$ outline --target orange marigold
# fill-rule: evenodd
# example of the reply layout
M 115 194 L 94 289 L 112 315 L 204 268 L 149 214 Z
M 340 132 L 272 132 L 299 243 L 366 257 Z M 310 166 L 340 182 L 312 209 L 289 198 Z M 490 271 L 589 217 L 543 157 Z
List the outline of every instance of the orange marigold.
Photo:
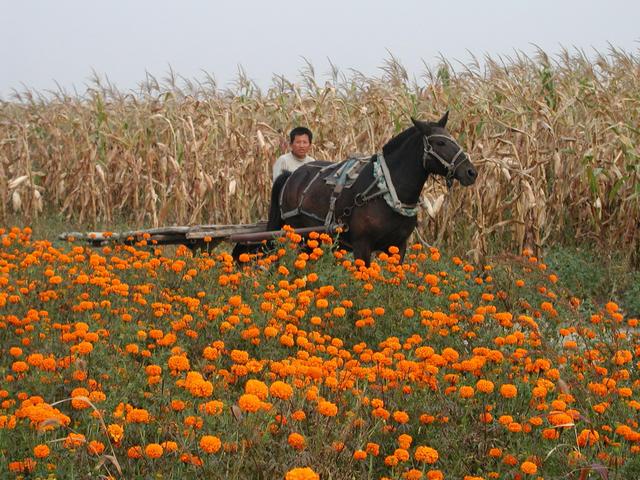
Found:
M 353 452 L 353 459 L 358 461 L 361 460 L 365 460 L 367 456 L 367 452 L 359 449 Z
M 517 389 L 515 385 L 509 384 L 503 384 L 500 388 L 500 394 L 505 398 L 514 398 L 517 394 Z
M 319 413 L 325 416 L 332 417 L 337 415 L 338 409 L 336 405 L 328 401 L 320 401 L 318 404 L 317 409 Z
M 269 390 L 265 383 L 261 381 L 254 379 L 249 379 L 245 385 L 245 393 L 252 394 L 256 395 L 260 400 L 266 400 L 267 396 L 268 396 Z
M 303 435 L 293 432 L 295 433 L 291 433 L 288 437 L 288 444 L 293 448 L 297 450 L 301 450 L 304 449 L 305 445 L 305 439 Z
M 407 461 L 410 457 L 409 453 L 406 449 L 402 448 L 398 448 L 394 450 L 394 455 L 399 461 L 403 462 Z
M 180 355 L 173 355 L 168 360 L 168 367 L 173 371 L 186 371 L 190 369 L 190 363 L 187 357 Z
M 285 476 L 285 480 L 321 480 L 318 474 L 314 472 L 311 468 L 307 467 L 298 467 L 300 468 L 295 468 L 287 472 Z
M 206 435 L 201 438 L 199 443 L 200 449 L 206 453 L 211 454 L 218 452 L 222 446 L 221 440 L 216 436 L 210 435 Z
M 127 450 L 127 455 L 129 458 L 136 459 L 142 458 L 142 449 L 141 447 L 136 445 L 131 447 Z
M 418 446 L 414 454 L 414 458 L 419 461 L 429 464 L 432 464 L 438 461 L 439 455 L 436 449 L 426 446 Z
M 124 431 L 123 427 L 117 424 L 111 424 L 107 427 L 107 431 L 111 439 L 116 443 L 120 442 L 124 435 Z
M 410 469 L 402 475 L 403 479 L 406 480 L 420 480 L 422 477 L 422 473 L 420 470 L 414 469 Z
M 395 411 L 393 414 L 393 419 L 397 422 L 401 424 L 406 424 L 409 420 L 409 416 L 406 412 L 402 411 Z
M 150 416 L 147 410 L 143 409 L 139 409 L 133 408 L 127 413 L 126 418 L 127 423 L 149 423 L 150 419 Z
M 147 458 L 149 458 L 154 459 L 159 458 L 163 455 L 164 451 L 163 447 L 159 444 L 155 443 L 151 443 L 146 446 L 144 451 Z
M 69 433 L 64 442 L 64 447 L 71 449 L 78 447 L 86 443 L 85 435 L 71 432 Z
M 289 399 L 292 395 L 293 391 L 292 387 L 288 384 L 284 382 L 280 381 L 275 381 L 269 388 L 269 393 L 273 396 L 280 399 L 285 400 Z
M 244 411 L 249 412 L 255 412 L 259 410 L 262 406 L 262 402 L 256 395 L 252 394 L 244 394 L 239 398 L 238 403 L 239 407 Z
M 599 439 L 599 433 L 595 430 L 587 429 L 583 429 L 578 436 L 577 440 L 579 447 L 584 447 L 588 445 L 591 446 L 596 443 Z
M 493 392 L 494 388 L 494 386 L 493 382 L 484 379 L 480 379 L 476 384 L 476 387 L 478 391 L 489 394 L 489 393 Z
M 538 469 L 536 464 L 532 462 L 528 461 L 526 461 L 521 464 L 520 469 L 523 473 L 529 474 L 531 475 L 536 473 Z
M 38 458 L 46 458 L 50 453 L 50 449 L 48 445 L 44 444 L 39 444 L 34 447 L 33 452 L 35 457 Z
M 413 439 L 410 435 L 406 434 L 401 434 L 398 438 L 398 443 L 400 447 L 406 449 L 410 448 Z
M 475 392 L 474 391 L 473 387 L 467 386 L 461 386 L 459 390 L 459 394 L 461 398 L 469 398 L 473 397 Z
M 439 470 L 431 470 L 427 472 L 427 479 L 430 480 L 443 480 L 444 478 L 444 474 Z
M 104 452 L 105 448 L 105 446 L 102 442 L 94 440 L 93 440 L 88 443 L 87 448 L 88 452 L 93 455 L 100 455 Z

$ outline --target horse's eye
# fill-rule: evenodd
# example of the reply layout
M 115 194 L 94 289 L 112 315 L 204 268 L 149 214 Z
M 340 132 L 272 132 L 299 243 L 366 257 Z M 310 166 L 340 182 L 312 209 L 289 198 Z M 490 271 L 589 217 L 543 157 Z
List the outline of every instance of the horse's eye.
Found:
M 442 140 L 438 140 L 436 143 L 437 145 L 441 147 L 445 145 L 445 142 Z

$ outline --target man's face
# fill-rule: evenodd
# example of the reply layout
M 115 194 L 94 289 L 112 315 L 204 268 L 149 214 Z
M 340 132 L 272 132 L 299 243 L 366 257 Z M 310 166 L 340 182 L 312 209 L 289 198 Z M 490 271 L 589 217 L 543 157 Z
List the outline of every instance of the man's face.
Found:
M 291 144 L 291 150 L 294 156 L 298 158 L 305 158 L 310 148 L 311 144 L 307 135 L 303 134 L 301 135 L 296 135 L 293 142 Z

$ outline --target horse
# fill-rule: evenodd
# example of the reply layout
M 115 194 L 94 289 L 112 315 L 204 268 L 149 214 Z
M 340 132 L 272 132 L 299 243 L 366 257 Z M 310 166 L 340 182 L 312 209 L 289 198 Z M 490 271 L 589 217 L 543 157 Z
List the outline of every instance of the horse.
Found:
M 353 252 L 354 257 L 369 267 L 373 251 L 384 251 L 393 246 L 397 247 L 402 262 L 406 251 L 408 238 L 417 224 L 417 211 L 423 186 L 430 175 L 439 175 L 445 178 L 449 189 L 455 179 L 463 186 L 471 186 L 477 180 L 477 171 L 467 155 L 446 129 L 448 111 L 436 122 L 425 122 L 411 118 L 413 125 L 400 133 L 383 146 L 382 151 L 367 158 L 353 159 L 338 163 L 319 161 L 304 164 L 293 172 L 285 172 L 276 179 L 272 188 L 267 231 L 278 230 L 286 224 L 296 228 L 319 226 L 340 225 L 342 230 L 339 236 L 340 245 Z M 349 186 L 345 183 L 349 173 L 357 170 L 356 163 L 360 165 L 357 176 Z M 333 178 L 333 185 L 326 181 Z

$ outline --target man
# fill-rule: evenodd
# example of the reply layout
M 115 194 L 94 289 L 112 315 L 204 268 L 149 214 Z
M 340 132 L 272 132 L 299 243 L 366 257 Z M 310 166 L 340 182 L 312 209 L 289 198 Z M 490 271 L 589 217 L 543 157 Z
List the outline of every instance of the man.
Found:
M 311 131 L 305 127 L 296 127 L 289 133 L 290 145 L 290 152 L 279 157 L 273 165 L 273 181 L 286 170 L 292 172 L 304 164 L 310 162 L 315 161 L 315 159 L 307 155 L 310 148 L 313 136 Z

